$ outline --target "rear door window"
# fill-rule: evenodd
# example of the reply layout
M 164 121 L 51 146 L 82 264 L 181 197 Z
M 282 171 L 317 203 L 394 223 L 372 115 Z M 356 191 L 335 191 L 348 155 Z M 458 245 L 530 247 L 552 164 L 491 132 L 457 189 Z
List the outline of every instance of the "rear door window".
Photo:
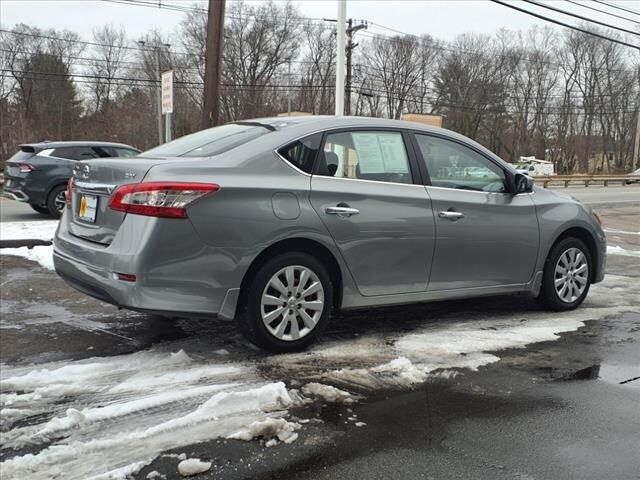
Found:
M 412 178 L 408 156 L 402 133 L 398 131 L 357 130 L 332 133 L 327 135 L 324 146 L 319 157 L 316 174 L 326 176 L 364 180 L 412 184 Z
M 83 160 L 95 158 L 99 158 L 101 155 L 91 147 L 87 146 L 82 146 L 78 147 L 62 147 L 54 149 L 50 156 L 60 158 L 72 160 Z
M 112 149 L 108 147 L 96 146 L 94 146 L 90 148 L 96 155 L 97 153 L 97 157 L 104 158 L 111 157 L 113 156 L 111 152 Z

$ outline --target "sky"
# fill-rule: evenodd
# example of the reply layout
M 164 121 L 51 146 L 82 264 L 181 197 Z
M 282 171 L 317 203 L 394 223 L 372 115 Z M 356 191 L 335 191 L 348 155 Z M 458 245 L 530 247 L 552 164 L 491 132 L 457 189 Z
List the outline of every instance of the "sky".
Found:
M 347 18 L 363 19 L 371 22 L 368 31 L 388 35 L 394 34 L 383 26 L 414 34 L 427 33 L 435 37 L 449 41 L 459 34 L 468 32 L 493 33 L 502 28 L 525 30 L 535 25 L 550 25 L 543 21 L 487 0 L 347 0 Z M 90 39 L 93 28 L 106 24 L 123 25 L 129 37 L 134 39 L 155 28 L 167 33 L 176 31 L 183 14 L 169 9 L 126 4 L 126 0 L 115 0 L 121 3 L 103 0 L 0 0 L 0 22 L 5 29 L 21 22 L 42 28 L 68 29 L 77 32 L 85 39 Z M 564 0 L 543 0 L 557 7 L 614 25 L 629 29 L 640 29 L 640 16 L 593 2 L 588 5 L 637 21 L 634 23 L 595 12 Z M 337 0 L 293 0 L 304 16 L 319 18 L 337 18 Z M 574 24 L 577 20 L 533 5 L 520 2 L 519 6 Z M 611 4 L 640 11 L 640 0 L 606 0 Z M 188 6 L 196 2 L 192 0 L 145 0 L 158 3 Z M 207 2 L 199 0 L 201 6 L 206 7 Z M 588 0 L 577 0 L 584 3 Z

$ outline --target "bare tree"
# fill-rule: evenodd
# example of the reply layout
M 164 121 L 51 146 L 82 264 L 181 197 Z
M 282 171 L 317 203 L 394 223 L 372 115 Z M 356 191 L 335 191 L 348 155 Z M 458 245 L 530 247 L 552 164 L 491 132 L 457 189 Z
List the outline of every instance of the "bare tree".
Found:
M 95 82 L 91 83 L 92 109 L 96 113 L 107 106 L 117 92 L 118 84 L 115 79 L 124 71 L 123 64 L 126 60 L 127 51 L 125 47 L 127 42 L 125 31 L 121 25 L 118 29 L 112 25 L 106 25 L 93 30 L 93 39 L 94 45 L 91 52 L 94 57 L 90 61 L 88 72 L 95 77 Z
M 230 19 L 225 27 L 225 43 L 223 76 L 224 90 L 223 105 L 226 119 L 238 119 L 255 117 L 263 112 L 268 114 L 275 113 L 274 105 L 277 100 L 277 94 L 272 87 L 278 78 L 278 74 L 282 74 L 288 62 L 296 58 L 300 47 L 299 20 L 298 13 L 290 2 L 278 7 L 272 0 L 265 3 L 256 4 L 240 1 L 232 3 L 229 12 Z

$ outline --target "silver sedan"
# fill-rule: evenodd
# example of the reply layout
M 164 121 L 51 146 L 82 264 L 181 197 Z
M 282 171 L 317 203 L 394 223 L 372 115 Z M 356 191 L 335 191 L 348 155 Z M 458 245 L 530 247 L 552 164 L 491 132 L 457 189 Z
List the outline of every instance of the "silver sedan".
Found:
M 367 118 L 314 116 L 264 119 L 237 122 L 189 135 L 131 158 L 101 159 L 78 163 L 67 193 L 67 205 L 55 239 L 54 261 L 58 274 L 75 288 L 101 300 L 126 308 L 169 316 L 212 317 L 235 321 L 250 341 L 272 351 L 300 350 L 315 341 L 335 310 L 525 292 L 537 297 L 545 307 L 557 310 L 573 309 L 582 303 L 591 284 L 603 280 L 606 251 L 605 236 L 596 215 L 574 199 L 533 185 L 533 179 L 520 173 L 482 146 L 454 132 L 407 122 Z

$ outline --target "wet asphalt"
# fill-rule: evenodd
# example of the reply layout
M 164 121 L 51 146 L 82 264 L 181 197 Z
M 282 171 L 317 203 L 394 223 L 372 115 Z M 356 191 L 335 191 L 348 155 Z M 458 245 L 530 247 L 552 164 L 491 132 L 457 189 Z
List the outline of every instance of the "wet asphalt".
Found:
M 535 344 L 527 348 L 499 352 L 500 362 L 482 367 L 477 372 L 466 371 L 453 380 L 431 380 L 412 391 L 383 393 L 352 406 L 326 406 L 303 412 L 304 418 L 313 414 L 324 423 L 307 425 L 294 445 L 267 450 L 257 442 L 248 443 L 219 440 L 169 452 L 212 461 L 217 468 L 200 478 L 250 479 L 334 479 L 339 478 L 398 479 L 635 479 L 640 477 L 640 331 L 639 312 L 591 322 L 576 332 L 562 334 L 560 340 Z M 159 457 L 136 477 L 141 479 L 154 470 L 169 474 L 167 478 L 177 478 L 177 458 Z M 354 413 L 367 426 L 355 427 L 344 419 Z

